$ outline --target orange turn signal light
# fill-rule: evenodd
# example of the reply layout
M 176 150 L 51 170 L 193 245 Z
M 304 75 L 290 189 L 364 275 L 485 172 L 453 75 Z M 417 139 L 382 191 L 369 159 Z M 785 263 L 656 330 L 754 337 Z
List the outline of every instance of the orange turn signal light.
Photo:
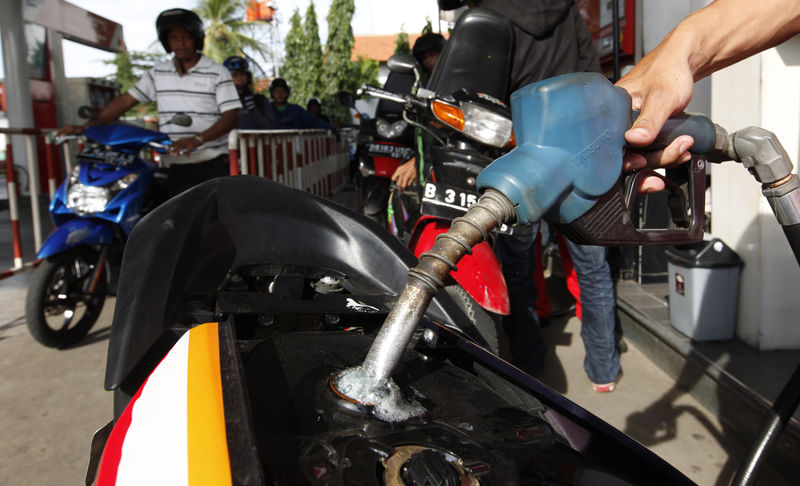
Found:
M 432 111 L 437 118 L 444 123 L 460 131 L 463 131 L 465 123 L 464 116 L 462 110 L 456 106 L 451 105 L 437 100 L 432 101 Z

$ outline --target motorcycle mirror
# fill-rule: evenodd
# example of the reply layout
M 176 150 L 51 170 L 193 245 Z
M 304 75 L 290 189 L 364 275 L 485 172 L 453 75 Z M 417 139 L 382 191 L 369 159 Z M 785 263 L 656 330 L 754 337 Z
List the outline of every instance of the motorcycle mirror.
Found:
M 417 64 L 414 58 L 408 55 L 392 55 L 387 62 L 387 66 L 390 71 L 400 73 L 411 73 L 417 69 Z
M 90 107 L 86 105 L 83 105 L 79 107 L 77 112 L 79 117 L 83 119 L 93 119 L 95 115 L 94 116 L 94 112 L 91 107 Z
M 176 113 L 168 123 L 169 124 L 173 124 L 184 127 L 189 127 L 192 123 L 192 119 L 190 116 L 183 113 Z
M 340 91 L 337 95 L 339 102 L 343 105 L 351 108 L 355 108 L 355 95 L 352 93 L 344 91 Z

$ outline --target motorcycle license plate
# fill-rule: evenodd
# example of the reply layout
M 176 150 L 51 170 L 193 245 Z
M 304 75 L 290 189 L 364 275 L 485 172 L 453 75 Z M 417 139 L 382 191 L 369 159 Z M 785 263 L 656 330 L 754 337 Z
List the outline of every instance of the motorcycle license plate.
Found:
M 412 149 L 405 146 L 392 144 L 370 143 L 367 148 L 368 153 L 373 156 L 381 156 L 394 158 L 403 161 L 408 160 L 413 153 Z
M 464 190 L 442 184 L 429 182 L 425 184 L 423 193 L 422 204 L 422 213 L 435 216 L 453 219 L 465 213 L 469 207 L 476 203 L 479 196 L 475 191 Z M 507 235 L 512 233 L 511 227 L 504 224 L 496 230 Z
M 118 152 L 110 150 L 106 150 L 100 147 L 84 147 L 78 154 L 78 158 L 93 162 L 111 165 L 127 166 L 133 163 L 137 155 Z

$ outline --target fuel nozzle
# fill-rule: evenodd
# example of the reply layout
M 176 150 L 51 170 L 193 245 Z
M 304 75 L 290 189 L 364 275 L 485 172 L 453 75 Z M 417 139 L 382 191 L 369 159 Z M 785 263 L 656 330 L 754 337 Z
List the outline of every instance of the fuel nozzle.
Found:
M 586 212 L 614 185 L 621 174 L 625 131 L 631 126 L 631 100 L 626 91 L 614 86 L 599 73 L 575 73 L 556 77 L 529 85 L 515 92 L 510 99 L 517 147 L 496 160 L 478 175 L 477 184 L 479 190 L 491 188 L 505 195 L 516 207 L 518 222 L 525 224 L 536 222 L 549 211 L 555 214 L 560 221 L 570 222 Z
M 486 191 L 464 216 L 455 219 L 450 229 L 437 237 L 434 246 L 420 256 L 418 265 L 409 271 L 407 282 L 381 328 L 362 366 L 345 370 L 331 380 L 331 385 L 336 393 L 363 404 L 363 396 L 370 396 L 368 405 L 378 408 L 384 405 L 373 400 L 383 400 L 381 393 L 372 393 L 387 387 L 387 381 L 391 380 L 391 375 L 431 300 L 444 285 L 444 281 L 451 270 L 455 270 L 458 263 L 463 256 L 471 253 L 474 246 L 487 239 L 490 231 L 503 224 L 512 224 L 515 220 L 514 208 L 507 198 L 497 191 L 491 189 Z M 352 386 L 358 380 L 358 387 Z M 354 392 L 358 388 L 362 392 Z

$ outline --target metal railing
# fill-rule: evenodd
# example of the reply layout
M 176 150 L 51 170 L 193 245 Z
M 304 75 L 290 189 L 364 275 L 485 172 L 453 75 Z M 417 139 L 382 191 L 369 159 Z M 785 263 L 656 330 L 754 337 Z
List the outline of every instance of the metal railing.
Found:
M 43 137 L 45 145 L 47 186 L 50 198 L 54 195 L 56 188 L 55 172 L 56 146 L 52 144 L 49 135 L 53 130 L 43 129 L 30 129 L 0 128 L 0 134 L 24 136 L 27 155 L 27 161 L 28 183 L 32 227 L 35 248 L 40 248 L 43 238 L 39 193 L 39 170 L 37 158 L 36 137 Z M 20 195 L 16 168 L 14 164 L 12 145 L 9 139 L 5 164 L 6 181 L 13 246 L 13 266 L 5 271 L 0 272 L 0 278 L 8 277 L 33 266 L 36 262 L 35 257 L 24 262 L 22 238 L 20 224 Z M 67 165 L 70 165 L 67 157 Z
M 336 137 L 326 130 L 235 130 L 230 133 L 228 138 L 230 169 L 231 175 L 248 174 L 267 178 L 291 187 L 324 197 L 346 184 L 349 176 L 349 145 L 340 138 Z

